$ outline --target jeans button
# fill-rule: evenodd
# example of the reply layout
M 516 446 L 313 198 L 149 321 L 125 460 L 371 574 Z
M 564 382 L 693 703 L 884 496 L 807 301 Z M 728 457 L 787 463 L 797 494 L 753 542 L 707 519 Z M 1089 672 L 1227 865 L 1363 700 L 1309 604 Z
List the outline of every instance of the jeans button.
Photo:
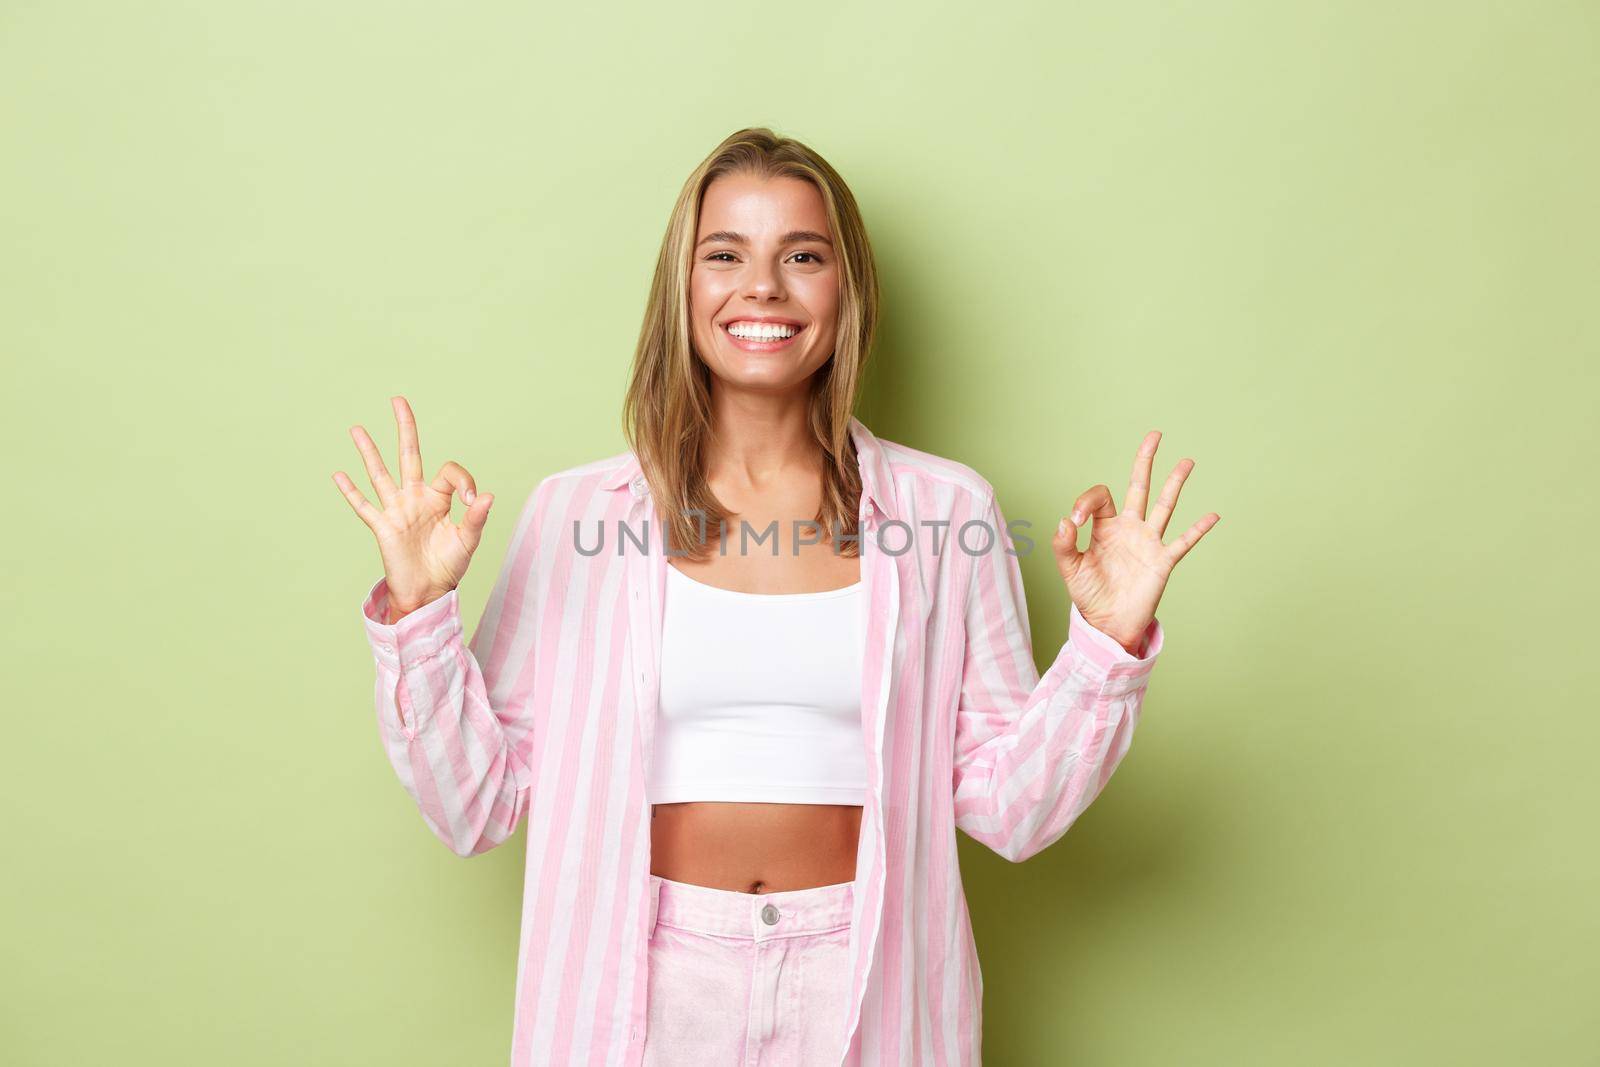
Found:
M 775 925 L 779 919 L 779 910 L 773 905 L 769 903 L 764 906 L 761 912 L 761 917 L 764 922 L 769 925 Z

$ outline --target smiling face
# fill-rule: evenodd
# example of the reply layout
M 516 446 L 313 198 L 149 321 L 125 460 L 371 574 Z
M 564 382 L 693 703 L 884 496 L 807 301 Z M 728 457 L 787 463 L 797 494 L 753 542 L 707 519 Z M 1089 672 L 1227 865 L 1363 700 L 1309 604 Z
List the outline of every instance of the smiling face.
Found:
M 787 177 L 763 178 L 741 172 L 717 177 L 706 187 L 701 204 L 689 289 L 692 336 L 696 353 L 718 380 L 718 386 L 776 392 L 794 389 L 806 382 L 833 354 L 838 325 L 839 275 L 826 208 L 819 190 L 807 180 Z

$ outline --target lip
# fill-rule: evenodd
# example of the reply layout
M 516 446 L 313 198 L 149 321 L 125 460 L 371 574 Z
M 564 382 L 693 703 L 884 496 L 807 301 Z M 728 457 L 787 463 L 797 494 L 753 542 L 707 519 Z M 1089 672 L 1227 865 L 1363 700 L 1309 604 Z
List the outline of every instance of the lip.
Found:
M 741 316 L 719 324 L 719 328 L 733 345 L 746 351 L 757 352 L 771 352 L 781 350 L 794 342 L 803 335 L 806 325 L 795 320 L 780 317 L 758 316 Z M 796 331 L 791 337 L 770 341 L 760 341 L 736 337 L 728 331 L 728 327 L 736 322 L 758 322 L 792 326 L 796 327 Z
M 803 327 L 805 323 L 787 317 L 766 315 L 738 315 L 718 323 L 721 327 L 725 328 L 735 322 L 752 322 L 768 324 L 788 325 L 798 327 Z

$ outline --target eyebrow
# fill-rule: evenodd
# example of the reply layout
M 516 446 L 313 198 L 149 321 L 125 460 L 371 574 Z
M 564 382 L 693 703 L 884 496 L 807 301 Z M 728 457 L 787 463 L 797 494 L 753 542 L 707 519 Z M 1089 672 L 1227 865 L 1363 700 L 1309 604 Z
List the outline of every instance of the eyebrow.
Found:
M 832 246 L 832 242 L 825 234 L 808 230 L 795 230 L 783 235 L 780 244 L 787 244 L 810 241 L 822 243 Z M 720 230 L 708 234 L 697 242 L 696 246 L 711 242 L 724 242 L 748 245 L 750 240 L 743 234 L 734 231 Z

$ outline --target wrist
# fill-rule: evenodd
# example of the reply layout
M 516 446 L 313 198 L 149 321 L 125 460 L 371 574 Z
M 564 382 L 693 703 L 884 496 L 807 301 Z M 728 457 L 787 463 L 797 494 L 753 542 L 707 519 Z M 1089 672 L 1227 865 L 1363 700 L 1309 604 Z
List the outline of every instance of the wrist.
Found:
M 451 590 L 447 590 L 427 595 L 416 601 L 398 601 L 392 598 L 388 600 L 384 613 L 384 625 L 394 625 L 401 619 L 447 595 Z
M 1115 641 L 1127 652 L 1135 658 L 1142 658 L 1146 637 L 1145 627 L 1136 633 L 1132 633 L 1120 628 L 1112 628 L 1102 629 L 1102 632 Z
M 1136 659 L 1143 658 L 1142 649 L 1144 642 L 1142 634 L 1133 638 L 1129 639 L 1116 635 L 1111 635 L 1122 647 L 1127 652 Z
M 1116 643 L 1133 658 L 1143 658 L 1143 649 L 1146 639 L 1145 629 L 1131 634 L 1123 628 L 1112 624 L 1109 620 L 1097 621 L 1086 614 L 1079 608 L 1079 615 L 1086 624 Z

